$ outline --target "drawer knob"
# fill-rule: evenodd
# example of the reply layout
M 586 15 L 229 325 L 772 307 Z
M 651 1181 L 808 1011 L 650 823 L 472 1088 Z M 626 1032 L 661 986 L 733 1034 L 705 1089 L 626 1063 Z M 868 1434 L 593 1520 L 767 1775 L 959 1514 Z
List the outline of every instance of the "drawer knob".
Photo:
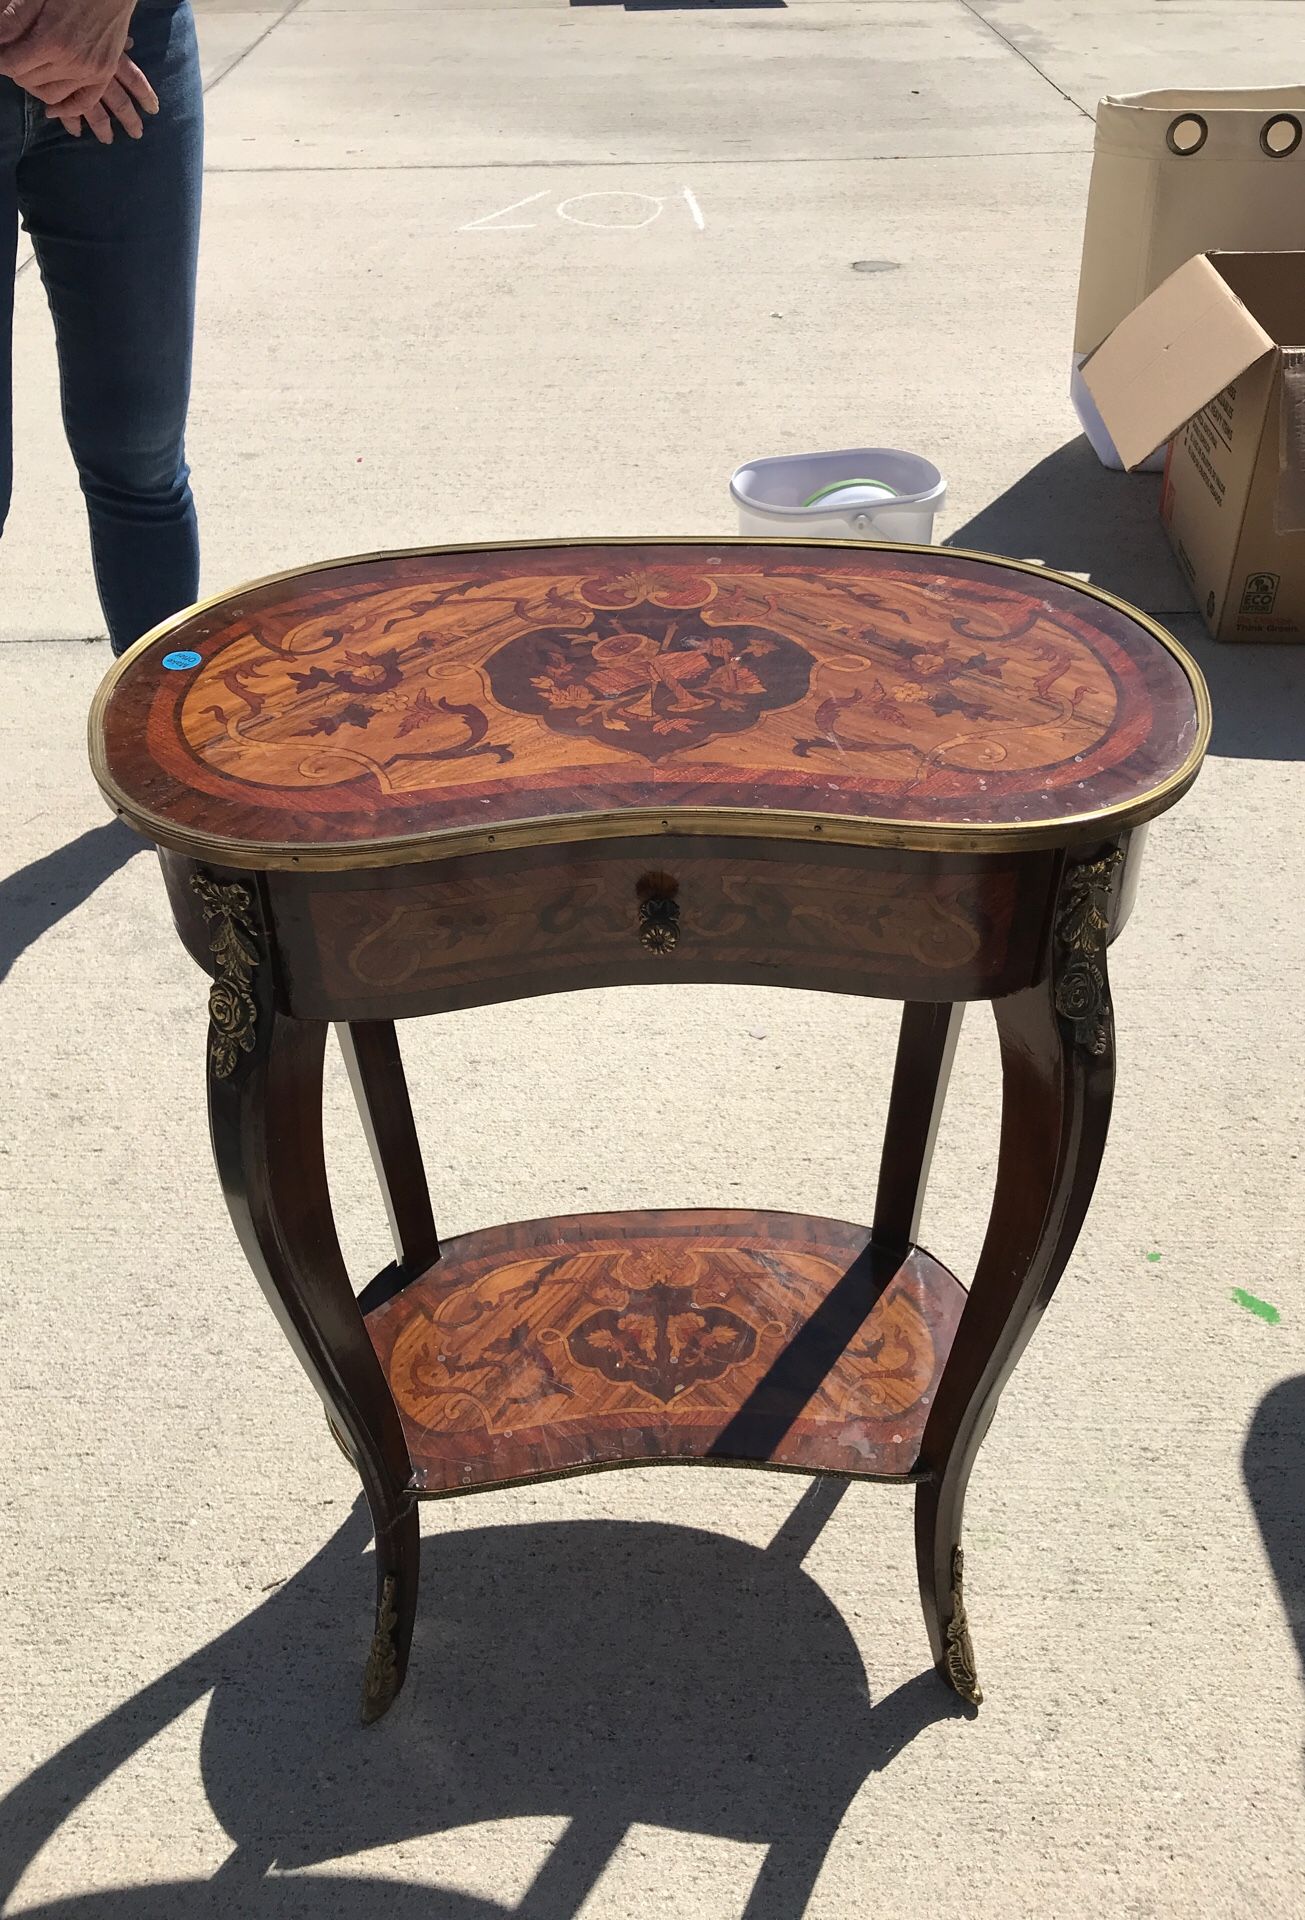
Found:
M 637 883 L 636 892 L 639 903 L 639 936 L 643 945 L 654 954 L 668 954 L 676 948 L 679 936 L 678 882 L 670 875 L 663 873 L 648 873 Z

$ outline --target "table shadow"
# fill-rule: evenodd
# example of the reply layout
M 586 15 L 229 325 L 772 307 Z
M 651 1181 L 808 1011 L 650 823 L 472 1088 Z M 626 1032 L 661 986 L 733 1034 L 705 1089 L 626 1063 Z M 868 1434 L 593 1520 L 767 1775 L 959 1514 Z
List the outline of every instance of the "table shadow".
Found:
M 373 1729 L 360 1728 L 358 1704 L 372 1583 L 363 1505 L 311 1562 L 238 1625 L 165 1674 L 53 1756 L 0 1802 L 0 1907 L 39 1848 L 91 1792 L 178 1715 L 211 1692 L 200 1742 L 203 1788 L 235 1850 L 212 1881 L 98 1892 L 23 1909 L 46 1920 L 216 1920 L 217 1915 L 363 1920 L 382 1912 L 399 1920 L 487 1920 L 508 1912 L 538 1920 L 572 1920 L 634 1822 L 765 1846 L 745 1920 L 799 1920 L 851 1798 L 925 1726 L 966 1711 L 931 1668 L 873 1706 L 860 1656 L 842 1616 L 799 1564 L 842 1488 L 817 1482 L 767 1550 L 690 1527 L 604 1520 L 489 1526 L 428 1536 L 412 1668 L 397 1706 Z M 481 1822 L 554 1817 L 568 1823 L 520 1905 L 509 1909 L 453 1891 L 293 1870 L 325 1867 L 361 1852 Z
M 387 1880 L 314 1874 L 310 1879 L 297 1876 L 267 1879 L 249 1892 L 242 1888 L 237 1905 L 220 1877 L 208 1882 L 181 1880 L 93 1892 L 21 1909 L 21 1920 L 247 1920 L 342 1920 L 512 1920 L 514 1910 L 449 1889 Z
M 1291 1630 L 1305 1681 L 1305 1377 L 1304 1373 L 1279 1383 L 1262 1400 L 1251 1422 L 1243 1453 L 1243 1471 L 1246 1485 Z
M 1305 649 L 1295 645 L 1258 645 L 1213 640 L 1195 614 L 1188 620 L 1167 622 L 1201 668 L 1209 689 L 1214 716 L 1210 752 L 1217 757 L 1295 761 L 1305 757 Z
M 146 842 L 115 818 L 87 832 L 0 881 L 0 982 L 5 978 L 16 960 L 47 931 L 79 906 L 134 855 L 146 851 Z

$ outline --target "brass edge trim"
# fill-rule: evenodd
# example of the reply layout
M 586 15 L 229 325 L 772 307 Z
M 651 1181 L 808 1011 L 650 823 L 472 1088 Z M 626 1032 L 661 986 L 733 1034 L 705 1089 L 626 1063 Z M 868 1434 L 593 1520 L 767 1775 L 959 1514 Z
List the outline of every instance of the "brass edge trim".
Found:
M 899 851 L 997 854 L 1093 844 L 1144 823 L 1176 802 L 1197 776 L 1194 768 L 1180 786 L 1166 786 L 1162 800 L 1152 793 L 1128 809 L 1104 810 L 1024 827 L 977 823 L 971 827 L 944 828 L 868 817 L 822 816 L 776 810 L 710 809 L 627 810 L 614 814 L 561 815 L 513 823 L 493 830 L 469 829 L 395 839 L 300 847 L 263 845 L 200 835 L 163 823 L 146 826 L 144 816 L 117 805 L 120 817 L 152 843 L 184 856 L 231 870 L 258 872 L 365 872 L 535 846 L 631 839 L 720 837 Z
M 88 745 L 93 776 L 113 811 L 154 844 L 240 870 L 277 871 L 374 870 L 485 851 L 591 838 L 643 837 L 654 831 L 800 840 L 809 834 L 836 844 L 922 851 L 1033 850 L 1143 824 L 1176 803 L 1194 782 L 1211 740 L 1212 708 L 1204 676 L 1182 644 L 1152 617 L 1107 590 L 1034 562 L 950 546 L 933 551 L 1051 580 L 1118 610 L 1153 637 L 1176 660 L 1191 688 L 1197 713 L 1197 735 L 1184 763 L 1163 782 L 1126 805 L 1022 825 L 990 822 L 948 828 L 871 816 L 830 815 L 736 808 L 650 809 L 552 816 L 507 823 L 491 831 L 472 829 L 316 845 L 250 842 L 189 832 L 139 806 L 116 785 L 104 761 L 102 716 L 118 680 L 140 653 L 198 615 L 278 581 L 379 561 L 452 554 L 653 546 L 757 547 L 768 543 L 753 537 L 695 535 L 542 539 L 437 545 L 336 557 L 263 576 L 189 606 L 151 630 L 115 661 L 97 689 L 88 718 Z M 917 555 L 932 549 L 904 543 L 834 541 L 807 538 L 773 543 L 794 548 Z

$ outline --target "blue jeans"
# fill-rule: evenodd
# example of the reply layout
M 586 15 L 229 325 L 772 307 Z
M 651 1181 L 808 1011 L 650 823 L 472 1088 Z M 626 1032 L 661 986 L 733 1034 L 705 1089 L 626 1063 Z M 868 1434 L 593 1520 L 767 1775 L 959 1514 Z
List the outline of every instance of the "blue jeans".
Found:
M 55 325 L 64 425 L 86 500 L 96 583 L 114 652 L 119 654 L 151 627 L 197 598 L 198 538 L 184 445 L 190 379 L 202 164 L 202 99 L 194 25 L 189 2 L 139 5 L 131 23 L 132 57 L 153 84 L 161 106 L 136 142 L 117 129 L 111 146 L 101 146 L 87 129 L 76 139 L 9 79 L 0 76 L 0 530 L 8 512 L 12 482 L 12 297 L 19 215 L 30 234 Z

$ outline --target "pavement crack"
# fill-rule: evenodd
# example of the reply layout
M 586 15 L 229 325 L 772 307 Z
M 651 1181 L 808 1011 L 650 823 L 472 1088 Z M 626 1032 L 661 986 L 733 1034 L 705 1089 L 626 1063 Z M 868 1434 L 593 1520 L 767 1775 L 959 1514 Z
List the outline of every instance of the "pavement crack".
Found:
M 275 31 L 306 4 L 306 0 L 293 0 L 263 32 L 208 81 L 202 89 L 205 95 L 211 92 L 246 61 Z
M 932 163 L 955 161 L 1037 158 L 1078 158 L 1085 148 L 1064 146 L 1049 149 L 966 152 L 782 156 L 746 159 L 731 156 L 645 159 L 466 161 L 379 161 L 356 165 L 327 162 L 206 166 L 206 175 L 229 176 L 280 174 L 439 172 L 478 173 L 497 171 L 536 173 L 541 171 L 580 172 L 615 170 L 634 172 L 673 168 L 740 167 L 751 171 L 766 167 L 868 165 L 907 162 Z
M 1090 120 L 1095 121 L 1095 115 L 1079 103 L 1042 68 L 1029 55 L 1018 43 L 1005 33 L 970 0 L 959 0 L 960 4 L 984 27 L 1003 43 L 1041 79 L 1054 89 L 1077 113 Z

